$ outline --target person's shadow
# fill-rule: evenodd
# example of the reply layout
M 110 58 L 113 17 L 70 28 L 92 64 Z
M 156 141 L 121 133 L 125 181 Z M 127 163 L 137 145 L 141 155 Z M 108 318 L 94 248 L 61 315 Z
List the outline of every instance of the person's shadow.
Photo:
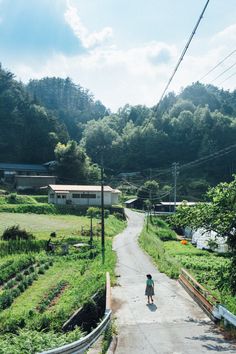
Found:
M 149 304 L 146 305 L 151 312 L 155 312 L 157 310 L 157 306 L 153 303 Z

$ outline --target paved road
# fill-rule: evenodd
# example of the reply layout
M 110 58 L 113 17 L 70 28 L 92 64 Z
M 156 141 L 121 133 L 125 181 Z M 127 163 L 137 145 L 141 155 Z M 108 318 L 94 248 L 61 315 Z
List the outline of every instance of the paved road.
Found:
M 118 285 L 112 290 L 113 303 L 118 331 L 118 341 L 115 354 L 133 354 L 142 353 L 152 354 L 156 353 L 161 354 L 195 354 L 206 353 L 210 354 L 219 353 L 225 354 L 236 353 L 236 347 L 233 343 L 227 342 L 200 308 L 177 282 L 158 272 L 148 256 L 144 254 L 137 244 L 137 238 L 143 226 L 144 216 L 140 214 L 127 210 L 128 222 L 128 226 L 126 230 L 115 238 L 113 248 L 117 251 L 118 261 L 117 269 L 118 281 Z M 147 273 L 152 273 L 155 284 L 156 294 L 154 304 L 148 306 L 144 294 L 145 282 Z

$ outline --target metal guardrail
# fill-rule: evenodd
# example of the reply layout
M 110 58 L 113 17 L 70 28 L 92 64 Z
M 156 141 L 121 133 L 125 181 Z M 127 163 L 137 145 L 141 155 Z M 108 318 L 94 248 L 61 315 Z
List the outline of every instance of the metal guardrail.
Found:
M 102 320 L 96 328 L 90 333 L 86 336 L 72 343 L 67 344 L 58 348 L 57 348 L 42 352 L 39 354 L 81 354 L 85 353 L 88 349 L 99 337 L 105 330 L 109 324 L 111 320 L 112 311 L 111 310 L 111 297 L 110 276 L 108 272 L 106 274 L 106 307 L 105 314 Z
M 194 299 L 207 314 L 211 319 L 215 321 L 224 319 L 225 324 L 230 324 L 236 327 L 236 316 L 234 315 L 223 306 L 217 303 L 217 299 L 211 295 L 209 291 L 196 281 L 185 269 L 181 269 L 181 273 L 179 277 L 179 282 L 185 289 Z
M 111 318 L 111 315 L 112 311 L 108 310 L 103 319 L 101 323 L 90 333 L 86 336 L 77 341 L 73 342 L 74 343 L 67 344 L 61 347 L 42 352 L 41 354 L 82 354 L 98 339 L 101 334 L 106 328 L 110 322 Z
M 225 324 L 229 324 L 228 323 L 236 327 L 236 316 L 234 315 L 223 306 L 221 305 L 216 305 L 213 309 L 212 313 L 215 318 L 219 320 L 224 319 Z

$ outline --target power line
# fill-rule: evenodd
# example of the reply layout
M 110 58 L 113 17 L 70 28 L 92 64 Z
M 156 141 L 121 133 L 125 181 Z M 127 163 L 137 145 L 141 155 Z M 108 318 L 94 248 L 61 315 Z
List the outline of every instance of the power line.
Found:
M 207 0 L 205 5 L 195 26 L 182 52 L 175 68 L 165 87 L 163 92 L 160 98 L 156 107 L 156 111 L 157 110 L 165 94 L 179 67 L 186 53 L 193 38 L 200 23 L 202 19 L 206 9 L 208 5 L 210 0 Z M 144 126 L 143 129 L 145 129 L 149 124 L 152 118 L 152 116 Z
M 213 79 L 210 83 L 214 82 L 215 81 L 225 73 L 235 66 L 236 64 L 236 62 L 233 64 L 221 73 Z
M 236 72 L 235 72 L 229 76 L 218 84 L 218 86 L 222 84 L 226 81 L 232 77 L 236 75 Z
M 211 69 L 198 80 L 200 81 L 202 80 L 207 76 L 218 67 L 231 56 L 236 52 L 236 49 L 233 50 L 233 51 L 224 58 Z
M 206 162 L 208 162 L 216 158 L 224 156 L 229 153 L 230 153 L 236 148 L 236 144 L 234 144 L 216 152 L 209 155 L 205 156 L 201 158 L 190 162 L 180 166 L 180 169 L 184 169 L 190 167 L 194 167 Z

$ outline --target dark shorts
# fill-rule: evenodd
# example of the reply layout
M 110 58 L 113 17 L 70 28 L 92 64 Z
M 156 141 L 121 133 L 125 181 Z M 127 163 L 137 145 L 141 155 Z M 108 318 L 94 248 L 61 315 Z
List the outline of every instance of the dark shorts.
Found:
M 145 295 L 148 296 L 153 296 L 154 295 L 154 291 L 153 286 L 151 286 L 147 285 L 145 291 Z

